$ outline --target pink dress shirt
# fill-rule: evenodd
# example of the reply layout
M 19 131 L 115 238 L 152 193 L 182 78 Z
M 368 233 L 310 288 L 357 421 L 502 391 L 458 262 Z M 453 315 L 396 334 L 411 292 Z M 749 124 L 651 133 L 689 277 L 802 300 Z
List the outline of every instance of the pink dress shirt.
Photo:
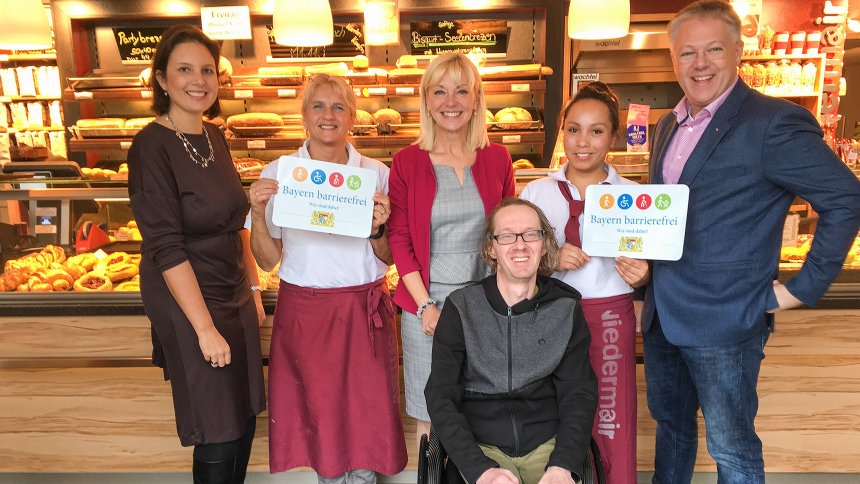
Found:
M 739 78 L 737 78 L 733 84 L 717 98 L 699 112 L 694 119 L 690 114 L 691 105 L 686 97 L 682 98 L 673 110 L 679 125 L 666 150 L 663 160 L 663 182 L 667 184 L 676 184 L 690 155 L 698 143 L 713 118 L 713 116 L 726 99 L 733 89 Z

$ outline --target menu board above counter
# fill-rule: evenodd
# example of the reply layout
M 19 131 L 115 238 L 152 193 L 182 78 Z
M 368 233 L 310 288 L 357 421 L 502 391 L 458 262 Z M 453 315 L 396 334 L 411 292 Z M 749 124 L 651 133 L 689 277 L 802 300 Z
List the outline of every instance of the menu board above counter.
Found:
M 332 45 L 308 47 L 285 46 L 276 43 L 274 39 L 273 28 L 270 24 L 266 26 L 272 59 L 286 58 L 302 59 L 309 58 L 351 58 L 357 55 L 365 55 L 365 43 L 363 25 L 359 23 L 336 24 L 334 26 L 334 40 Z
M 447 52 L 458 51 L 467 53 L 476 47 L 482 49 L 487 53 L 507 53 L 508 29 L 507 20 L 437 20 L 432 22 L 424 21 L 410 22 L 410 54 L 415 55 L 436 55 Z

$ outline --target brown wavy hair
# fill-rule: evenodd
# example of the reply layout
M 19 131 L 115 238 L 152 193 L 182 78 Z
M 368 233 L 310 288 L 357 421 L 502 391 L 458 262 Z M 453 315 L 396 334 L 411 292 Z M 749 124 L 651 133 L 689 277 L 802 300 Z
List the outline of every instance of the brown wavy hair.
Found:
M 524 206 L 530 208 L 535 211 L 538 216 L 540 224 L 540 229 L 544 231 L 543 242 L 543 246 L 547 252 L 542 256 L 538 270 L 538 273 L 542 275 L 551 275 L 555 270 L 558 264 L 559 253 L 559 249 L 552 226 L 540 208 L 528 201 L 513 197 L 509 197 L 501 201 L 490 214 L 485 225 L 483 233 L 483 243 L 481 253 L 482 258 L 495 272 L 497 267 L 497 261 L 491 257 L 490 252 L 495 231 L 495 217 L 500 210 L 507 207 L 516 206 Z

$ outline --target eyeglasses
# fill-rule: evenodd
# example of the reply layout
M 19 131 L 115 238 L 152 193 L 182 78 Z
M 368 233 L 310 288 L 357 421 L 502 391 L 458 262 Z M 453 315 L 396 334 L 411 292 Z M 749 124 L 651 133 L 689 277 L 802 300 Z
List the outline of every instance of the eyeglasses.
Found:
M 500 245 L 510 245 L 515 243 L 518 237 L 522 238 L 524 242 L 533 242 L 544 238 L 545 230 L 531 230 L 521 233 L 506 233 L 493 235 L 489 236 L 496 241 Z

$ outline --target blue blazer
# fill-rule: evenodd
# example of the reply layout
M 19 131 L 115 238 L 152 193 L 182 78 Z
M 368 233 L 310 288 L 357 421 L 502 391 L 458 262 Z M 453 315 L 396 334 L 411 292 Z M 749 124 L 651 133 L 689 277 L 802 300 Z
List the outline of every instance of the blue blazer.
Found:
M 667 341 L 679 346 L 726 345 L 748 338 L 764 324 L 771 324 L 774 316 L 765 311 L 778 307 L 772 284 L 777 275 L 783 225 L 789 208 L 796 195 L 806 200 L 819 215 L 815 237 L 806 261 L 797 275 L 785 284 L 790 293 L 810 306 L 816 303 L 836 276 L 860 226 L 860 182 L 825 143 L 818 123 L 809 111 L 793 103 L 758 93 L 739 80 L 714 116 L 681 173 L 679 183 L 689 185 L 690 196 L 683 255 L 679 261 L 653 261 L 651 283 L 647 291 L 643 309 L 643 333 L 647 331 L 657 314 Z M 674 113 L 667 113 L 655 127 L 651 152 L 650 181 L 662 184 L 663 156 L 678 124 Z

